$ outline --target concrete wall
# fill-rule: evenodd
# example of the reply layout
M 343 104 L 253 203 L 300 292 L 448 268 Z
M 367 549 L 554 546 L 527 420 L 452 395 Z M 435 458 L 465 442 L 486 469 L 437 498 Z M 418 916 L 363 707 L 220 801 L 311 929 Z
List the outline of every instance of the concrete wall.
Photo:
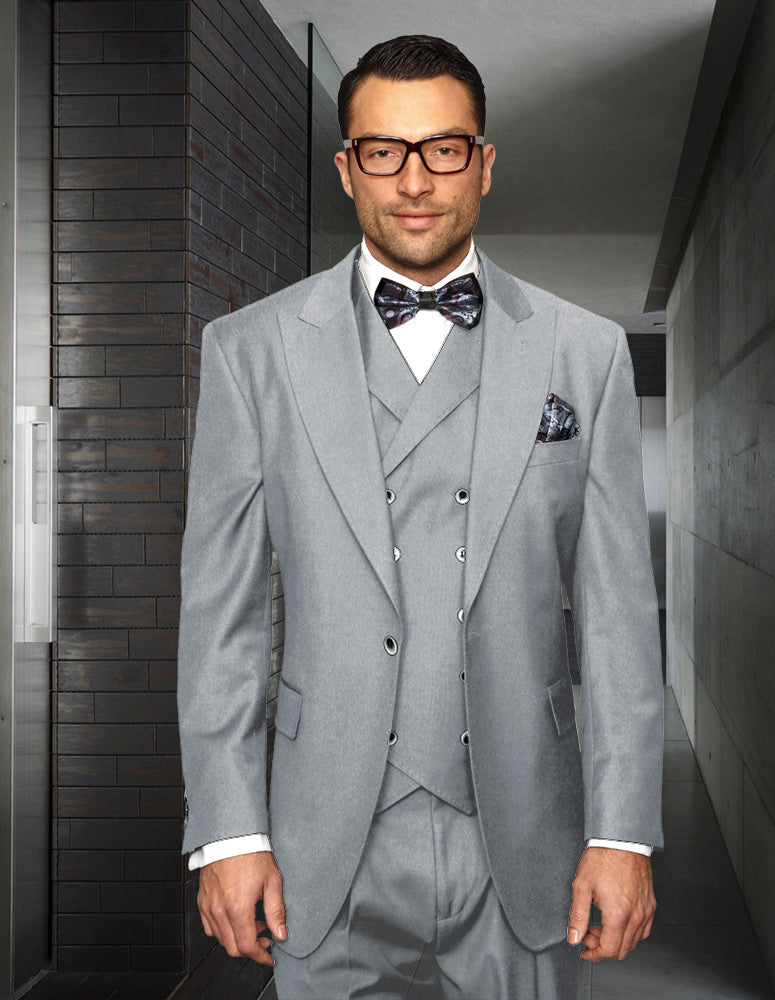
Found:
M 775 672 L 772 668 L 775 629 L 775 280 L 775 0 L 760 0 L 731 90 L 694 217 L 691 235 L 668 306 L 668 680 L 673 686 L 771 974 L 775 976 L 775 912 L 769 902 L 775 893 L 775 738 Z

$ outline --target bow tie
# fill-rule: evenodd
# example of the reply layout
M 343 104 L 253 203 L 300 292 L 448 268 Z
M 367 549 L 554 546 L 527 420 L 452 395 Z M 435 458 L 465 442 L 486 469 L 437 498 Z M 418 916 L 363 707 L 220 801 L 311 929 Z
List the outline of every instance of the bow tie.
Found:
M 387 278 L 382 278 L 374 294 L 374 302 L 383 320 L 389 329 L 402 324 L 413 318 L 419 309 L 437 309 L 443 316 L 459 326 L 470 329 L 479 322 L 482 306 L 482 291 L 476 276 L 471 272 L 449 282 L 443 286 L 432 291 L 416 291 Z

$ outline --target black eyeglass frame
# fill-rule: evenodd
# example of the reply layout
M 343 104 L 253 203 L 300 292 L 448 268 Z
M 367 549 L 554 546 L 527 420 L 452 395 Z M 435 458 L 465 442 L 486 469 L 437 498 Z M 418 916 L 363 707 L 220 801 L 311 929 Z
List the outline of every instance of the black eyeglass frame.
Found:
M 446 133 L 426 137 L 416 142 L 411 142 L 402 138 L 393 136 L 365 136 L 344 140 L 344 148 L 353 150 L 359 169 L 364 173 L 370 176 L 394 176 L 402 171 L 411 152 L 417 152 L 425 168 L 434 175 L 452 175 L 465 171 L 470 164 L 474 147 L 484 145 L 484 135 L 463 135 L 459 133 Z M 359 143 L 369 140 L 381 140 L 402 143 L 405 149 L 405 154 L 398 168 L 389 172 L 380 172 L 370 171 L 364 168 L 360 158 Z M 466 162 L 463 166 L 455 170 L 434 170 L 427 162 L 422 151 L 422 145 L 436 139 L 468 139 L 468 148 Z

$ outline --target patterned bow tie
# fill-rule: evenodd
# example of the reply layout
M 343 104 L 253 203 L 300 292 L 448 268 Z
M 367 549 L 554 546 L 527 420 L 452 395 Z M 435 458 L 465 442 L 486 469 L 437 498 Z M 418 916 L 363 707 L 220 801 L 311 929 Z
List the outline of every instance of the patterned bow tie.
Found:
M 402 324 L 413 318 L 419 309 L 437 309 L 445 318 L 469 330 L 479 322 L 482 306 L 482 290 L 474 273 L 467 273 L 432 291 L 416 291 L 387 278 L 382 278 L 375 292 L 374 302 L 383 320 L 389 329 Z

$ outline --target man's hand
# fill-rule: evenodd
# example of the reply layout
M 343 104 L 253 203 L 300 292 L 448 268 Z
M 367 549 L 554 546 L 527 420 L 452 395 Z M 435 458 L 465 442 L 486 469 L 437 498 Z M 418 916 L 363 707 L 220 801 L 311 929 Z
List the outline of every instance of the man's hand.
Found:
M 275 961 L 267 949 L 267 944 L 258 934 L 268 931 L 279 940 L 285 940 L 287 932 L 282 894 L 282 878 L 271 851 L 260 851 L 227 858 L 203 866 L 200 870 L 200 884 L 197 900 L 205 933 L 209 936 L 215 936 L 232 957 L 249 957 L 261 964 L 273 965 Z M 255 920 L 255 903 L 262 898 L 266 922 Z
M 634 948 L 638 941 L 649 936 L 657 903 L 653 889 L 650 858 L 632 851 L 601 847 L 591 847 L 586 849 L 580 860 L 574 882 L 568 930 L 568 942 L 573 945 L 582 941 L 586 947 L 581 958 L 592 962 L 614 957 L 622 959 Z M 601 910 L 603 927 L 589 926 L 591 902 Z

